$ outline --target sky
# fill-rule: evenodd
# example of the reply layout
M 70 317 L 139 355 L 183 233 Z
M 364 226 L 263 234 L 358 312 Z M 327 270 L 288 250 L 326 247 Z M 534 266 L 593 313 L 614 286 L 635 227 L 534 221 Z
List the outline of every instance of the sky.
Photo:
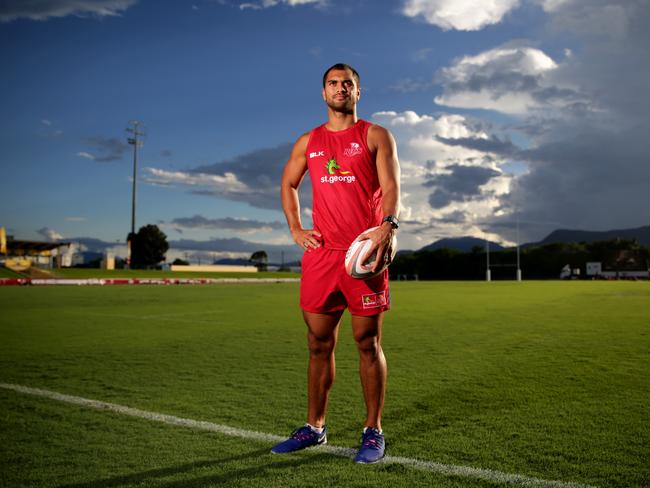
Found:
M 130 232 L 133 147 L 126 143 L 131 120 L 141 121 L 145 144 L 138 151 L 136 227 L 157 224 L 172 243 L 168 258 L 207 259 L 245 257 L 262 248 L 276 260 L 282 250 L 286 260 L 299 259 L 301 252 L 290 240 L 279 198 L 280 176 L 294 142 L 304 133 L 326 121 L 326 108 L 320 94 L 323 71 L 338 61 L 353 65 L 361 75 L 360 117 L 388 128 L 396 138 L 402 173 L 400 249 L 417 249 L 441 238 L 471 235 L 507 244 L 538 241 L 557 228 L 605 230 L 650 225 L 648 144 L 650 103 L 650 29 L 650 2 L 644 0 L 191 0 L 5 0 L 0 7 L 0 222 L 15 239 L 79 242 L 81 250 L 107 250 L 124 257 L 126 235 Z M 301 194 L 303 225 L 311 226 L 311 199 L 307 180 Z

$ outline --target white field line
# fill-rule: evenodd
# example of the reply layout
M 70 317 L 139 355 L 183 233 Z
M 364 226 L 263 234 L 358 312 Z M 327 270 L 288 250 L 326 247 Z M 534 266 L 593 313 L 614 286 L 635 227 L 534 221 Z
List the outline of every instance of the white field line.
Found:
M 284 440 L 286 437 L 260 432 L 245 430 L 204 421 L 200 421 L 147 411 L 111 403 L 63 394 L 56 392 L 14 384 L 0 383 L 0 388 L 26 394 L 55 400 L 98 410 L 102 410 L 172 425 L 208 431 L 239 438 L 275 443 Z M 501 472 L 494 470 L 446 464 L 404 457 L 387 456 L 380 462 L 398 464 L 446 476 L 451 476 L 481 480 L 525 487 L 548 488 L 596 488 L 590 485 L 568 482 L 546 480 L 528 476 Z M 319 451 L 342 457 L 351 458 L 357 453 L 355 449 L 326 445 L 313 448 Z

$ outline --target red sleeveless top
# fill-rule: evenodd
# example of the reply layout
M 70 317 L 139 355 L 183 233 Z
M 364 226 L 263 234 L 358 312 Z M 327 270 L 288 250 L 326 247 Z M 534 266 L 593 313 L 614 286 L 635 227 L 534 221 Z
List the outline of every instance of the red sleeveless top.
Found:
M 367 145 L 367 133 L 371 123 L 360 119 L 353 126 L 341 131 L 329 131 L 324 124 L 312 130 L 307 145 L 306 154 L 313 192 L 313 227 L 322 234 L 323 244 L 326 249 L 345 250 L 360 233 L 368 228 L 380 225 L 383 216 L 381 204 L 382 198 L 376 167 L 376 162 Z

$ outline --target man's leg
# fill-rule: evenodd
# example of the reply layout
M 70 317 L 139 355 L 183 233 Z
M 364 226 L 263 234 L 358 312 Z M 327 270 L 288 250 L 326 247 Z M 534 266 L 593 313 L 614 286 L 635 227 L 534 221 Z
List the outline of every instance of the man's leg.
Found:
M 308 344 L 310 356 L 308 370 L 308 405 L 307 420 L 308 424 L 295 430 L 288 439 L 275 445 L 270 451 L 277 454 L 292 452 L 327 442 L 327 432 L 325 426 L 325 419 L 329 392 L 334 381 L 335 371 L 334 351 L 338 333 L 339 325 L 343 310 L 329 314 L 320 314 L 302 311 L 308 328 Z
M 360 358 L 360 375 L 367 412 L 365 426 L 381 430 L 381 416 L 383 411 L 387 373 L 387 366 L 381 343 L 381 331 L 383 320 L 383 312 L 369 317 L 353 315 L 352 320 L 353 335 L 356 343 Z
M 335 377 L 335 358 L 334 351 L 336 344 L 340 322 L 343 310 L 327 314 L 321 314 L 303 311 L 303 315 L 308 328 L 309 365 L 308 370 L 308 403 L 307 422 L 313 426 L 319 428 L 324 427 L 329 393 Z

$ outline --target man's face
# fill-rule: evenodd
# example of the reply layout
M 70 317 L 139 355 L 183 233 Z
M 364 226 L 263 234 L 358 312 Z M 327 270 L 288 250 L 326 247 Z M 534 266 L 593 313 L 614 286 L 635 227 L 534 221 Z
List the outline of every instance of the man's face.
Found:
M 331 70 L 327 75 L 324 89 L 322 93 L 324 101 L 334 111 L 338 112 L 351 113 L 360 97 L 360 90 L 353 74 L 350 70 L 345 69 L 343 70 Z

